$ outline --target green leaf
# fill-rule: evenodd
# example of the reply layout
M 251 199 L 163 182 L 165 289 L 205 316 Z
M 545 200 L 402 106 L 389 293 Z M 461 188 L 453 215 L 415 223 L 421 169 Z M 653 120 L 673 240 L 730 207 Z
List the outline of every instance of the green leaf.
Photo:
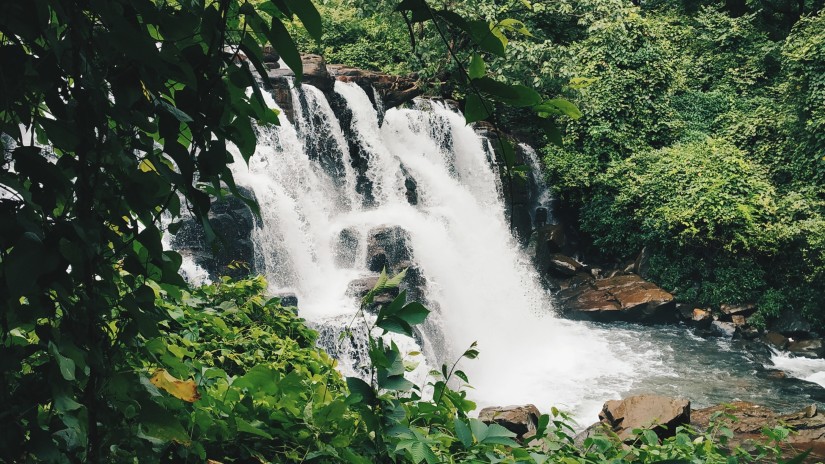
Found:
M 471 431 L 464 421 L 456 417 L 454 420 L 454 426 L 456 433 L 457 438 L 459 439 L 463 446 L 467 449 L 471 448 L 473 444 L 472 432 Z
M 566 100 L 560 99 L 553 99 L 542 102 L 541 104 L 532 107 L 538 113 L 546 113 L 556 115 L 565 115 L 570 117 L 573 119 L 579 119 L 582 115 L 581 111 L 572 103 Z
M 528 37 L 533 37 L 532 35 L 526 27 L 523 22 L 512 18 L 507 18 L 498 22 L 498 26 L 501 28 L 513 31 Z
M 520 107 L 536 105 L 541 102 L 541 96 L 534 90 L 522 85 L 513 85 L 497 81 L 489 77 L 483 77 L 472 81 L 472 85 L 492 98 L 512 106 Z
M 53 342 L 49 342 L 49 351 L 58 363 L 59 370 L 62 376 L 65 380 L 72 381 L 76 380 L 75 373 L 75 362 L 71 359 L 63 355 L 58 351 L 57 347 Z
M 411 389 L 415 385 L 407 379 L 405 379 L 403 375 L 392 375 L 384 377 L 379 374 L 378 379 L 378 383 L 379 387 L 387 390 L 402 391 L 407 391 Z
M 401 309 L 397 316 L 411 326 L 417 325 L 423 323 L 430 311 L 420 303 L 416 302 L 412 302 Z
M 473 53 L 468 68 L 468 74 L 470 79 L 474 79 L 486 76 L 486 65 L 482 57 L 477 53 Z
M 487 436 L 488 426 L 478 419 L 474 418 L 470 418 L 470 427 L 473 435 L 478 442 L 482 442 Z
M 269 38 L 272 45 L 284 61 L 294 73 L 296 83 L 300 83 L 303 76 L 303 67 L 302 60 L 295 43 L 283 23 L 278 19 L 274 17 L 272 19 L 270 34 Z
M 791 459 L 787 461 L 786 461 L 782 464 L 799 464 L 804 463 L 807 458 L 812 451 L 813 450 L 809 449 L 808 450 L 802 453 L 797 455 Z
M 492 104 L 483 100 L 483 99 L 474 93 L 466 95 L 464 113 L 465 119 L 468 124 L 486 119 L 492 114 L 491 111 Z
M 351 394 L 360 396 L 365 403 L 369 404 L 373 404 L 375 400 L 375 393 L 370 385 L 361 379 L 354 377 L 347 377 L 346 380 L 347 385 Z
M 287 3 L 290 9 L 296 14 L 303 24 L 310 36 L 317 41 L 321 40 L 323 32 L 322 21 L 320 14 L 310 0 L 287 0 Z
M 438 460 L 428 445 L 420 441 L 417 441 L 411 445 L 409 449 L 411 455 L 414 463 L 417 464 L 425 460 L 428 464 L 432 464 L 438 462 Z
M 248 433 L 268 439 L 272 440 L 273 436 L 259 428 L 263 423 L 259 421 L 255 421 L 256 426 L 240 417 L 235 416 L 235 420 L 238 432 L 243 432 Z

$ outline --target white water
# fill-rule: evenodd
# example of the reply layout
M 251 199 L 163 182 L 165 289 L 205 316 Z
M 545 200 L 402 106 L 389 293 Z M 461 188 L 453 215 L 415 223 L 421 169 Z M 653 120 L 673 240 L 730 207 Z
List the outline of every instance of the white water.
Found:
M 593 421 L 603 401 L 653 385 L 674 385 L 681 374 L 670 367 L 676 362 L 688 365 L 666 342 L 649 340 L 637 328 L 605 328 L 556 318 L 550 297 L 539 283 L 535 271 L 510 234 L 495 172 L 491 166 L 489 144 L 464 123 L 463 118 L 440 103 L 421 101 L 416 109 L 390 109 L 379 128 L 377 112 L 362 89 L 354 84 L 336 82 L 335 89 L 352 112 L 352 133 L 369 160 L 366 175 L 372 183 L 374 200 L 368 208 L 356 190 L 356 176 L 342 128 L 322 93 L 309 85 L 293 92 L 294 101 L 303 100 L 307 106 L 296 111 L 295 126 L 282 117 L 281 127 L 264 129 L 249 167 L 241 160 L 234 167 L 237 184 L 251 188 L 261 208 L 263 224 L 253 232 L 259 269 L 264 270 L 273 292 L 289 291 L 297 293 L 301 314 L 319 329 L 323 346 L 339 358 L 341 370 L 351 375 L 363 368 L 364 356 L 357 349 L 367 335 L 362 331 L 354 334 L 355 345 L 338 343 L 338 335 L 351 322 L 359 303 L 345 294 L 350 280 L 367 275 L 365 242 L 371 228 L 388 225 L 399 226 L 408 232 L 413 261 L 426 280 L 426 296 L 433 310 L 421 350 L 411 338 L 396 338 L 404 351 L 425 351 L 431 366 L 452 362 L 472 343 L 477 340 L 480 356 L 459 366 L 467 373 L 474 388 L 469 394 L 480 406 L 533 403 L 545 412 L 553 405 L 572 412 L 585 425 Z M 336 258 L 342 229 L 358 237 L 355 265 L 340 265 Z M 405 172 L 417 183 L 418 203 L 411 206 L 406 199 Z M 331 168 L 318 162 L 319 147 L 332 151 L 342 162 Z M 424 363 L 411 374 L 411 379 L 422 384 L 429 368 Z
M 803 357 L 793 357 L 785 353 L 775 352 L 771 359 L 775 367 L 785 372 L 789 375 L 810 382 L 815 383 L 825 388 L 825 359 L 811 359 Z

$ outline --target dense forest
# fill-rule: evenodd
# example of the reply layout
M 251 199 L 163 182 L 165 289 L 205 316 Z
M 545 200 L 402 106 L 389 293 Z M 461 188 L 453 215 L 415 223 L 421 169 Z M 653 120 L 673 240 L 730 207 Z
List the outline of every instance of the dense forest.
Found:
M 0 317 L 0 462 L 353 462 L 463 462 L 664 463 L 803 462 L 805 458 L 783 444 L 792 432 L 784 422 L 764 427 L 758 440 L 739 447 L 726 411 L 715 412 L 706 427 L 680 426 L 630 430 L 624 437 L 607 428 L 577 439 L 569 414 L 554 407 L 537 417 L 529 436 L 477 418 L 467 392 L 472 380 L 452 363 L 431 371 L 427 385 L 414 385 L 404 375 L 415 368 L 389 334 L 412 336 L 431 311 L 401 291 L 388 301 L 376 301 L 381 292 L 398 287 L 407 276 L 383 272 L 362 298 L 357 321 L 368 335 L 365 378 L 343 377 L 294 307 L 268 293 L 264 277 L 227 278 L 195 288 L 181 277 L 182 257 L 163 241 L 181 228 L 184 216 L 202 225 L 207 240 L 216 240 L 208 215 L 215 202 L 233 194 L 257 214 L 261 208 L 237 186 L 230 168 L 236 154 L 249 163 L 262 129 L 284 117 L 267 106 L 264 45 L 272 45 L 300 83 L 303 52 L 321 53 L 327 61 L 415 77 L 429 95 L 458 101 L 468 122 L 487 120 L 540 148 L 548 181 L 561 203 L 558 212 L 582 233 L 582 251 L 590 262 L 621 263 L 646 255 L 647 276 L 685 301 L 706 306 L 752 302 L 759 308 L 754 325 L 797 315 L 822 328 L 825 285 L 825 34 L 821 1 L 633 2 L 607 0 L 427 2 L 423 0 L 317 1 L 8 0 L 0 4 Z M 459 358 L 471 361 L 480 354 L 473 344 Z M 524 167 L 507 164 L 508 174 L 519 176 Z

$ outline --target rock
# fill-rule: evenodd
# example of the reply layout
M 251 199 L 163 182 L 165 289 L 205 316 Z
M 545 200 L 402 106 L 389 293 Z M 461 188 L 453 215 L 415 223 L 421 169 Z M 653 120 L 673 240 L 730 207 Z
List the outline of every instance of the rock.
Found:
M 364 297 L 368 292 L 374 288 L 379 278 L 378 274 L 353 280 L 348 285 L 346 295 L 360 299 Z M 386 289 L 375 296 L 373 306 L 380 305 L 390 302 L 399 294 L 399 287 L 394 287 L 392 288 Z
M 675 308 L 677 316 L 682 320 L 687 321 L 692 321 L 693 313 L 693 306 L 689 304 L 681 303 L 676 303 Z
M 536 258 L 540 263 L 542 260 L 542 255 L 547 254 L 561 253 L 565 248 L 567 243 L 566 236 L 563 226 L 556 224 L 552 224 L 543 226 L 537 229 L 537 241 Z
M 783 335 L 777 332 L 768 332 L 762 337 L 762 341 L 773 347 L 777 349 L 782 350 L 786 349 L 789 343 L 789 339 Z
M 379 272 L 385 269 L 389 273 L 397 273 L 404 267 L 401 264 L 410 260 L 411 256 L 409 245 L 409 234 L 402 228 L 395 226 L 383 226 L 371 230 L 368 234 L 367 251 L 367 265 L 369 270 L 375 272 Z
M 526 405 L 499 407 L 488 407 L 481 410 L 478 417 L 483 422 L 487 424 L 496 423 L 516 434 L 519 441 L 535 433 L 539 418 L 541 414 L 537 408 L 531 404 Z
M 565 255 L 556 253 L 548 256 L 544 263 L 546 267 L 543 270 L 553 276 L 558 277 L 568 277 L 573 276 L 583 271 L 584 267 L 576 260 Z
M 540 228 L 546 225 L 548 220 L 549 214 L 549 210 L 545 207 L 537 207 L 534 212 L 534 216 L 533 225 L 536 228 Z
M 639 395 L 620 400 L 612 400 L 605 403 L 599 416 L 600 420 L 614 431 L 623 441 L 633 438 L 632 429 L 652 428 L 660 438 L 674 436 L 676 427 L 690 423 L 691 410 L 689 400 L 654 395 Z M 664 428 L 655 426 L 663 424 Z
M 270 69 L 267 76 L 273 87 L 271 92 L 276 102 L 286 115 L 291 122 L 294 122 L 294 106 L 297 102 L 292 102 L 291 82 L 294 77 L 294 72 L 288 68 L 279 68 L 275 69 Z M 334 79 L 329 73 L 323 57 L 319 55 L 309 54 L 301 55 L 302 63 L 303 83 L 311 85 L 328 94 L 333 93 Z
M 786 310 L 775 320 L 769 324 L 769 329 L 773 331 L 779 332 L 786 336 L 804 338 L 810 337 L 812 332 L 812 326 L 802 315 L 795 311 L 791 310 Z
M 335 255 L 335 262 L 338 267 L 345 268 L 354 268 L 359 246 L 359 234 L 355 228 L 345 228 L 339 233 L 334 251 Z
M 698 308 L 694 308 L 692 312 L 691 320 L 696 323 L 701 324 L 699 325 L 709 326 L 713 321 L 712 313 L 708 310 Z
M 397 76 L 355 68 L 343 65 L 334 64 L 327 67 L 330 74 L 337 80 L 345 82 L 354 82 L 363 88 L 367 94 L 372 99 L 373 88 L 379 93 L 386 109 L 394 108 L 410 101 L 422 93 L 417 78 L 410 76 Z
M 783 425 L 789 426 L 797 431 L 788 436 L 783 447 L 783 457 L 787 459 L 809 449 L 813 450 L 805 462 L 816 462 L 825 458 L 825 416 L 814 404 L 798 412 L 789 414 L 779 414 L 772 410 L 752 403 L 744 402 L 735 402 L 728 405 L 721 405 L 694 411 L 691 420 L 692 425 L 701 428 L 707 428 L 711 417 L 720 412 L 724 412 L 726 416 L 720 416 L 717 420 L 723 425 L 731 429 L 734 435 L 729 443 L 730 447 L 739 446 L 750 441 L 761 441 L 765 438 L 761 434 L 762 428 Z M 733 419 L 727 418 L 729 414 Z
M 825 356 L 825 347 L 822 339 L 811 339 L 809 340 L 805 340 L 792 342 L 787 346 L 787 350 L 799 356 L 811 358 L 820 358 Z
M 298 299 L 296 293 L 278 293 L 272 296 L 280 298 L 280 304 L 284 307 L 298 307 Z
M 188 255 L 209 274 L 211 280 L 216 280 L 222 276 L 228 276 L 236 279 L 245 277 L 255 272 L 255 262 L 254 247 L 251 237 L 255 222 L 252 212 L 244 201 L 234 196 L 227 196 L 213 201 L 208 216 L 210 223 L 218 238 L 217 243 L 208 244 L 202 225 L 193 218 L 184 220 L 178 232 L 172 237 L 172 245 L 175 250 Z M 253 193 L 244 189 L 240 189 L 243 196 L 254 199 Z
M 737 328 L 745 326 L 747 322 L 745 316 L 736 314 L 738 315 L 732 315 L 731 317 L 731 321 L 734 325 Z
M 712 334 L 718 336 L 732 338 L 736 331 L 736 328 L 734 324 L 730 322 L 713 321 L 710 326 Z
M 593 281 L 589 284 L 563 290 L 558 294 L 562 307 L 570 317 L 590 319 L 600 321 L 661 322 L 676 320 L 673 296 L 652 283 L 646 281 L 634 274 L 629 274 Z
M 580 449 L 584 449 L 584 442 L 586 439 L 597 435 L 608 436 L 611 430 L 609 426 L 604 423 L 600 422 L 596 422 L 588 427 L 584 430 L 576 435 L 573 442 L 574 446 Z
M 720 311 L 725 314 L 729 316 L 738 315 L 746 316 L 752 314 L 756 309 L 755 304 L 751 303 L 747 303 L 745 304 L 739 304 L 735 305 L 727 304 L 722 304 L 720 307 Z
M 768 378 L 777 379 L 783 379 L 787 378 L 787 374 L 783 371 L 778 369 L 768 369 L 765 374 Z
M 404 183 L 406 191 L 405 194 L 407 200 L 409 204 L 414 206 L 418 204 L 418 199 L 417 184 L 413 177 L 405 172 L 405 181 Z

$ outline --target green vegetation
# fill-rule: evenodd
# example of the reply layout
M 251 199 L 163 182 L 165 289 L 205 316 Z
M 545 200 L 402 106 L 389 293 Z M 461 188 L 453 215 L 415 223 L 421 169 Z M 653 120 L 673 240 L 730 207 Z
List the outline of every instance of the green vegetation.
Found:
M 707 81 L 708 88 L 674 90 L 689 81 L 671 29 L 635 9 L 600 0 L 578 12 L 575 5 L 473 2 L 432 10 L 421 1 L 404 1 L 401 23 L 383 2 L 356 6 L 323 4 L 324 21 L 310 3 L 302 1 L 7 0 L 0 7 L 0 128 L 3 154 L 0 186 L 0 370 L 5 388 L 0 393 L 0 460 L 7 462 L 395 462 L 657 462 L 689 458 L 693 462 L 746 462 L 779 456 L 776 446 L 788 430 L 768 430 L 769 442 L 750 451 L 724 449 L 729 430 L 719 427 L 703 432 L 683 428 L 664 442 L 645 430 L 627 447 L 612 436 L 590 438 L 578 449 L 562 412 L 542 417 L 534 442 L 519 445 L 508 430 L 466 417 L 475 406 L 465 398 L 463 373 L 445 368 L 432 374 L 432 400 L 404 378 L 406 356 L 384 335 L 370 338 L 371 378 L 342 380 L 330 358 L 313 346 L 317 335 L 276 299 L 267 299 L 261 277 L 191 289 L 179 275 L 181 256 L 162 249 L 161 234 L 178 230 L 182 210 L 188 209 L 215 239 L 206 217 L 213 198 L 239 193 L 231 176 L 229 142 L 248 160 L 256 146 L 255 124 L 277 123 L 277 114 L 267 108 L 250 69 L 237 64 L 239 50 L 254 67 L 263 70 L 260 46 L 269 41 L 301 80 L 299 45 L 320 39 L 319 50 L 354 64 L 395 71 L 420 70 L 440 91 L 463 98 L 468 121 L 488 118 L 493 105 L 510 105 L 506 119 L 580 117 L 577 108 L 554 96 L 567 91 L 595 116 L 569 124 L 570 143 L 558 156 L 582 152 L 568 161 L 583 175 L 571 176 L 571 201 L 606 209 L 629 208 L 645 193 L 625 190 L 618 173 L 640 176 L 652 188 L 673 192 L 641 167 L 657 168 L 677 179 L 693 171 L 669 172 L 666 158 L 673 155 L 713 170 L 730 159 L 739 163 L 729 170 L 744 180 L 721 178 L 708 186 L 722 197 L 717 204 L 738 204 L 732 215 L 718 218 L 715 208 L 688 212 L 683 202 L 646 206 L 654 219 L 640 244 L 675 241 L 692 247 L 719 246 L 729 254 L 751 250 L 766 259 L 794 249 L 794 265 L 803 266 L 813 283 L 822 276 L 823 224 L 819 158 L 804 158 L 821 149 L 822 49 L 808 45 L 823 35 L 819 18 L 801 19 L 783 46 L 765 51 L 783 65 L 752 81 L 766 88 L 740 102 L 726 92 L 748 92 L 747 73 Z M 408 335 L 429 311 L 401 295 L 379 311 L 370 327 Z M 743 284 L 778 312 L 789 296 L 760 270 L 761 260 Z M 619 253 L 632 245 L 605 235 L 605 253 Z M 771 45 L 782 26 L 774 26 L 750 46 Z M 772 117 L 767 139 L 757 128 L 760 111 Z M 783 162 L 769 163 L 775 147 L 793 147 Z M 400 37 L 416 39 L 412 55 L 403 55 Z M 793 218 L 792 228 L 761 227 L 785 217 Z M 561 25 L 544 43 L 529 31 L 550 31 L 553 24 Z M 391 42 L 379 54 L 368 54 L 372 40 Z M 627 233 L 641 215 L 632 210 L 620 233 Z M 543 124 L 548 141 L 559 142 L 556 126 Z M 526 15 L 530 28 L 508 16 L 517 8 Z M 690 127 L 691 138 L 681 138 L 679 121 Z M 705 107 L 716 101 L 728 102 L 725 111 Z M 815 304 L 815 292 L 793 295 Z M 401 277 L 385 278 L 379 285 L 396 285 Z M 771 278 L 784 283 L 782 272 L 770 272 Z M 504 58 L 506 45 L 517 58 Z M 592 31 L 577 24 L 601 24 Z M 719 140 L 705 142 L 703 131 Z M 297 17 L 306 33 L 292 24 Z

